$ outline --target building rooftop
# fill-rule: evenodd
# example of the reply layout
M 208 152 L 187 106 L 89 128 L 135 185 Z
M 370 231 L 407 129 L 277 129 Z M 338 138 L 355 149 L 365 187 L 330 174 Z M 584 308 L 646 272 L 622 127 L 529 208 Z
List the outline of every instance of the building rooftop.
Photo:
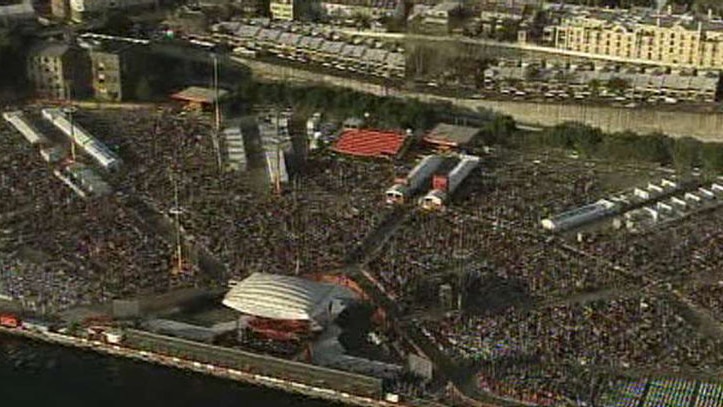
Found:
M 424 139 L 429 142 L 457 146 L 466 144 L 472 141 L 480 132 L 478 128 L 440 123 L 427 134 Z
M 396 8 L 399 4 L 399 0 L 324 0 L 323 3 L 328 4 L 332 4 L 346 6 L 367 7 L 387 10 Z
M 562 15 L 563 21 L 576 22 L 598 23 L 602 25 L 611 26 L 615 25 L 630 30 L 647 26 L 656 26 L 668 28 L 678 26 L 687 30 L 696 30 L 700 28 L 706 31 L 723 31 L 723 20 L 711 19 L 706 16 L 687 14 L 670 14 L 647 8 L 621 9 L 612 9 L 581 7 L 562 5 L 550 10 L 555 10 Z
M 528 79 L 532 82 L 537 81 L 542 82 L 553 81 L 562 82 L 574 85 L 585 85 L 595 80 L 601 83 L 606 83 L 614 78 L 625 80 L 632 86 L 640 88 L 691 90 L 715 91 L 718 87 L 721 78 L 717 76 L 690 76 L 674 74 L 656 74 L 595 71 L 577 71 L 557 68 L 549 69 L 542 69 L 532 78 L 528 78 L 525 72 L 525 68 L 519 67 L 495 67 L 486 69 L 484 73 L 485 78 L 495 78 L 499 80 L 507 80 L 511 79 L 524 81 Z
M 59 57 L 65 54 L 70 48 L 68 44 L 59 42 L 42 42 L 44 43 L 39 43 L 33 46 L 28 53 L 28 55 L 32 56 L 55 57 Z
M 437 4 L 429 11 L 434 13 L 439 12 L 449 12 L 461 7 L 462 3 L 455 1 L 444 1 L 444 2 Z
M 174 99 L 197 103 L 204 103 L 209 104 L 217 101 L 214 89 L 196 86 L 192 86 L 170 96 Z M 223 99 L 229 92 L 220 88 L 218 91 L 218 100 Z
M 27 19 L 31 19 L 35 17 L 35 11 L 30 0 L 24 0 L 23 2 L 15 4 L 9 4 L 0 6 L 0 19 L 12 19 L 16 20 Z
M 90 49 L 91 53 L 102 53 L 117 54 L 125 52 L 137 47 L 139 45 L 133 43 L 118 41 L 102 41 L 99 46 L 92 46 Z

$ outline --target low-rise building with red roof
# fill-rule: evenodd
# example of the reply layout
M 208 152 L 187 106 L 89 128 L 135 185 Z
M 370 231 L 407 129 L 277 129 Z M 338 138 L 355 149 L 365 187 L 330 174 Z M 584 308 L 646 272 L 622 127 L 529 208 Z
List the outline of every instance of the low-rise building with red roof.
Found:
M 401 132 L 364 129 L 346 129 L 332 146 L 332 150 L 339 153 L 365 157 L 396 157 L 400 152 L 404 146 L 407 136 Z

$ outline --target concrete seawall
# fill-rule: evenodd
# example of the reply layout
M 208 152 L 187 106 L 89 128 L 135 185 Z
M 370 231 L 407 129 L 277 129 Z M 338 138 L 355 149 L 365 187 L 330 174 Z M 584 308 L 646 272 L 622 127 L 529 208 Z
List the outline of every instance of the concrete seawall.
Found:
M 294 83 L 315 83 L 346 88 L 377 95 L 387 95 L 408 98 L 414 98 L 424 101 L 444 100 L 459 106 L 473 109 L 482 108 L 489 109 L 512 116 L 518 122 L 534 126 L 553 126 L 564 122 L 575 121 L 598 127 L 607 132 L 616 132 L 629 131 L 641 134 L 660 132 L 676 137 L 693 137 L 703 141 L 712 141 L 723 142 L 723 113 L 707 113 L 664 111 L 645 109 L 630 109 L 600 106 L 589 106 L 566 104 L 459 99 L 386 88 L 381 85 L 365 82 L 361 80 L 315 72 L 254 60 L 232 57 L 236 62 L 249 66 L 255 77 L 268 80 L 282 80 Z
M 307 385 L 301 382 L 287 380 L 279 377 L 262 375 L 257 372 L 244 371 L 211 364 L 207 361 L 202 361 L 182 358 L 156 353 L 151 349 L 137 349 L 55 333 L 43 333 L 16 328 L 0 327 L 0 334 L 12 335 L 68 347 L 92 351 L 111 356 L 121 357 L 200 373 L 212 376 L 229 379 L 254 385 L 258 385 L 350 405 L 356 405 L 364 407 L 392 407 L 396 405 L 406 405 L 390 403 L 380 399 L 340 391 L 324 386 Z M 307 380 L 314 376 L 311 371 Z M 253 357 L 265 357 L 260 354 Z M 171 341 L 176 338 L 166 337 Z M 313 369 L 318 367 L 308 365 Z

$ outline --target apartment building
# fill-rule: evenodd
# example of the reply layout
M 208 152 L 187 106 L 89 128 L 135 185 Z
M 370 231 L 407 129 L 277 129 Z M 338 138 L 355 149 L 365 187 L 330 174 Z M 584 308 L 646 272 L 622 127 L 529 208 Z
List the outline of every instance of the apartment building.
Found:
M 271 0 L 270 3 L 270 9 L 271 17 L 275 20 L 291 21 L 294 20 L 294 0 Z
M 296 20 L 308 20 L 319 7 L 319 2 L 316 0 L 271 0 L 269 4 L 270 15 L 273 20 L 289 21 Z
M 69 0 L 69 6 L 70 16 L 73 21 L 80 22 L 91 17 L 102 16 L 110 12 L 124 10 L 129 11 L 134 10 L 148 9 L 157 6 L 157 0 Z M 61 10 L 64 8 L 59 5 L 53 7 L 53 10 Z
M 572 98 L 582 100 L 590 98 L 607 99 L 618 101 L 636 101 L 674 103 L 682 102 L 711 103 L 716 101 L 721 81 L 720 75 L 711 73 L 695 75 L 687 75 L 675 73 L 665 74 L 655 73 L 653 69 L 648 73 L 623 71 L 579 70 L 563 68 L 547 68 L 528 66 L 498 66 L 489 68 L 484 71 L 484 82 L 486 90 L 495 90 L 505 94 L 520 96 L 543 96 L 550 99 L 565 99 Z
M 723 68 L 723 22 L 707 18 L 694 18 L 690 16 L 660 15 L 630 15 L 619 11 L 600 10 L 577 15 L 573 14 L 563 18 L 559 25 L 547 28 L 546 33 L 547 40 L 559 49 L 630 59 L 634 59 L 667 65 L 718 69 Z
M 403 14 L 403 2 L 399 0 L 327 0 L 319 2 L 323 14 L 328 17 L 335 18 L 351 18 L 355 16 L 367 16 L 375 19 L 387 16 L 397 16 Z
M 29 0 L 24 0 L 21 2 L 12 4 L 0 5 L 0 27 L 13 26 L 29 22 L 33 22 L 36 18 L 36 14 L 31 1 Z
M 86 52 L 62 42 L 45 42 L 34 45 L 28 52 L 27 69 L 27 75 L 30 82 L 34 87 L 37 95 L 44 98 L 59 99 L 66 99 L 72 97 L 84 97 L 89 91 L 90 66 Z
M 118 102 L 134 98 L 139 78 L 143 75 L 146 59 L 137 45 L 124 43 L 107 43 L 104 47 L 90 50 L 90 56 L 92 71 L 92 84 L 95 98 L 99 100 Z
M 353 72 L 388 78 L 403 78 L 406 73 L 406 56 L 398 48 L 384 47 L 381 42 L 361 43 L 354 43 L 339 37 L 327 38 L 317 35 L 296 33 L 273 28 L 261 28 L 240 23 L 231 22 L 217 24 L 212 27 L 212 31 L 217 33 L 213 37 L 227 42 L 235 47 L 241 47 L 258 52 L 267 53 L 281 58 L 316 64 L 342 71 Z
M 419 29 L 425 33 L 436 34 L 447 34 L 451 28 L 450 21 L 454 13 L 462 10 L 463 4 L 456 1 L 444 1 L 432 7 L 421 14 L 421 18 L 419 22 Z

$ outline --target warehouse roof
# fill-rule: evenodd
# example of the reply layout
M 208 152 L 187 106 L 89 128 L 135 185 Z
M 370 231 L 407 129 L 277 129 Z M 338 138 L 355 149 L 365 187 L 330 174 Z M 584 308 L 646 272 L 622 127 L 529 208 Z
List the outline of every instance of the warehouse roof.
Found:
M 474 139 L 480 132 L 478 128 L 440 123 L 424 137 L 425 141 L 433 143 L 455 146 L 465 145 Z
M 15 4 L 11 4 L 5 5 L 0 6 L 0 17 L 8 19 L 20 20 L 23 19 L 33 19 L 35 16 L 35 11 L 32 5 L 32 2 L 28 0 L 24 0 L 23 2 Z
M 66 53 L 70 48 L 67 44 L 59 42 L 43 42 L 37 44 L 31 48 L 28 54 L 32 56 L 55 57 L 59 57 Z
M 195 86 L 192 86 L 172 95 L 172 98 L 185 101 L 197 103 L 214 103 L 216 100 L 215 89 Z M 218 98 L 223 99 L 229 92 L 220 88 L 218 91 Z
M 354 297 L 352 293 L 343 287 L 291 276 L 262 273 L 254 273 L 236 285 L 225 296 L 223 304 L 238 311 L 251 315 L 265 318 L 285 320 L 316 320 L 327 311 L 331 302 L 336 299 L 348 299 Z

